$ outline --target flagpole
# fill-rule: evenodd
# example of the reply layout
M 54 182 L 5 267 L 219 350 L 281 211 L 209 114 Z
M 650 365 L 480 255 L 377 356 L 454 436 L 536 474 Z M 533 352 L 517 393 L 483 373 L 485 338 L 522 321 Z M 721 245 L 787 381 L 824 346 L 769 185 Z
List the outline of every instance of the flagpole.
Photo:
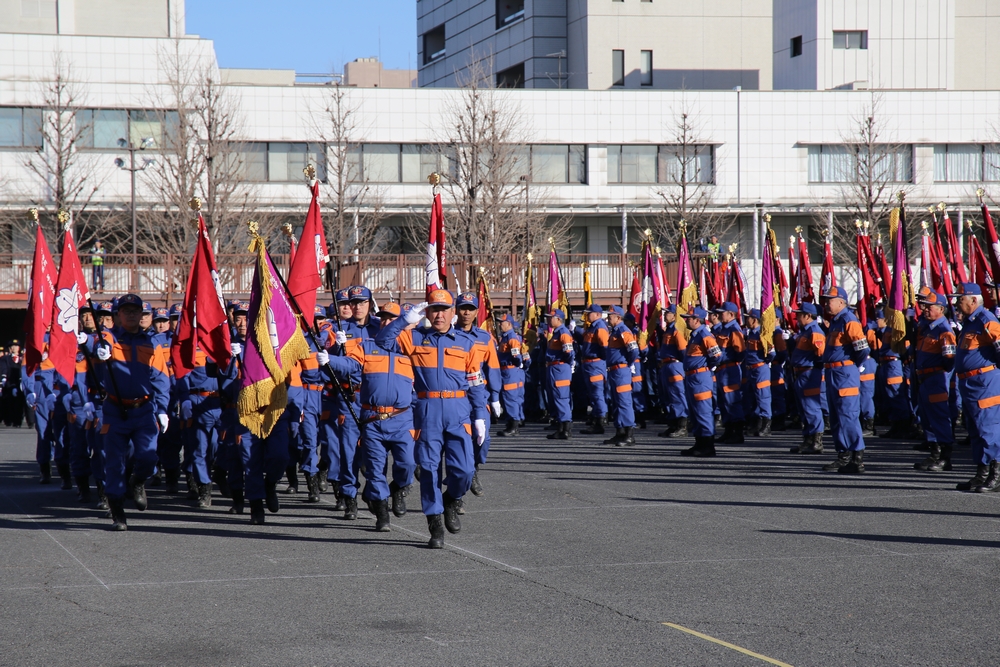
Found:
M 332 367 L 328 363 L 321 367 L 328 377 L 338 387 L 352 417 L 359 427 L 361 423 L 353 407 L 353 402 L 349 399 L 345 390 Z M 285 279 L 277 269 L 273 272 L 277 275 L 286 295 L 302 322 L 304 322 L 304 316 L 300 307 L 288 287 Z M 307 334 L 318 351 L 323 349 L 310 327 L 304 327 Z M 265 245 L 265 252 L 273 267 L 274 263 L 269 251 Z

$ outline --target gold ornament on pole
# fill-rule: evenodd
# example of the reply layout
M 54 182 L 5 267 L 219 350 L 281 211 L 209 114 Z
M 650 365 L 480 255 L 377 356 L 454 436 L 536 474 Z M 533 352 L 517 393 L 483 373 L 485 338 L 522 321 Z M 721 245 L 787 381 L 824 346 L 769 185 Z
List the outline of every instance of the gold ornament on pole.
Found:
M 28 210 L 28 218 L 36 224 L 39 224 L 39 212 L 37 208 L 32 208 Z
M 945 211 L 947 207 L 945 203 L 944 202 L 940 202 L 937 206 L 938 211 L 943 212 Z
M 286 222 L 282 225 L 281 229 L 284 234 L 290 238 L 294 238 L 294 234 L 292 225 L 288 222 Z
M 309 163 L 302 170 L 303 175 L 304 175 L 307 182 L 311 184 L 312 181 L 316 180 L 316 176 L 317 172 L 313 164 Z
M 68 231 L 70 229 L 71 223 L 70 224 L 71 217 L 69 213 L 64 209 L 60 209 L 57 214 L 57 219 L 64 231 Z

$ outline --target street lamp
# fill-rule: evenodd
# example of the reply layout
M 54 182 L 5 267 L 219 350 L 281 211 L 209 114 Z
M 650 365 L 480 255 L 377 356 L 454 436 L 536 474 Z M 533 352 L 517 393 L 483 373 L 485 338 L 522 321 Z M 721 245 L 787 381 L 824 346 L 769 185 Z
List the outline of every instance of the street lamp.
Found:
M 133 267 L 137 266 L 137 223 L 135 199 L 136 189 L 136 172 L 142 171 L 151 165 L 156 163 L 154 159 L 144 158 L 142 166 L 137 167 L 135 157 L 136 151 L 142 151 L 153 146 L 154 142 L 153 138 L 147 137 L 140 140 L 139 146 L 135 146 L 124 138 L 119 138 L 117 144 L 122 149 L 128 151 L 130 158 L 128 167 L 122 158 L 117 158 L 113 161 L 116 167 L 130 172 L 131 184 L 131 210 Z

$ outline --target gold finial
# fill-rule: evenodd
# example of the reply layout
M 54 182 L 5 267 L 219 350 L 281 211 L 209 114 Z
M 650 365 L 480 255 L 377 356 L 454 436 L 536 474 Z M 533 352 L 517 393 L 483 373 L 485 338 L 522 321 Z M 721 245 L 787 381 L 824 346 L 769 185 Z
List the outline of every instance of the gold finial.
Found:
M 478 268 L 479 272 L 479 274 L 484 276 L 485 274 L 485 269 L 481 264 Z
M 981 201 L 984 196 L 986 191 L 982 188 L 977 188 L 976 193 L 977 196 Z
M 202 201 L 199 197 L 195 196 L 189 201 L 189 205 L 192 210 L 196 211 L 200 211 L 202 207 Z
M 440 184 L 441 180 L 441 176 L 436 172 L 434 172 L 429 175 L 427 179 L 429 184 L 436 187 Z
M 930 205 L 932 206 L 928 206 L 928 211 L 932 216 L 936 213 L 937 209 L 934 205 Z
M 947 207 L 945 203 L 941 202 L 937 205 L 937 209 L 942 212 L 944 212 L 945 211 Z
M 738 247 L 738 243 L 733 243 L 729 245 L 728 249 L 730 254 L 735 254 L 736 251 Z
M 824 239 L 826 239 L 829 234 L 829 230 L 825 227 L 820 227 L 819 232 Z
M 648 228 L 644 231 L 644 233 L 647 238 L 647 239 L 651 239 L 652 235 L 652 230 Z
M 586 270 L 588 267 L 586 262 L 581 262 L 580 266 L 582 270 Z
M 802 231 L 803 231 L 803 227 L 800 225 L 801 226 L 796 226 L 794 229 L 797 234 L 801 235 Z
M 855 225 L 858 230 L 861 230 L 863 227 L 863 223 L 861 219 L 856 219 L 855 221 Z
M 548 237 L 548 242 L 553 248 L 554 250 L 554 238 L 552 237 Z
M 57 215 L 57 219 L 64 230 L 69 230 L 71 217 L 69 213 L 65 209 L 60 209 Z
M 867 231 L 870 229 L 871 225 L 871 221 L 869 220 L 864 220 L 863 223 L 865 230 Z
M 29 219 L 35 223 L 39 223 L 39 212 L 37 208 L 32 208 L 28 210 L 28 215 Z
M 533 254 L 529 252 L 526 257 L 527 257 L 527 261 L 529 262 L 533 261 Z
M 658 245 L 656 248 L 655 246 L 655 252 L 658 256 L 661 252 L 661 249 Z
M 770 224 L 772 217 L 770 213 L 764 215 L 764 219 L 767 224 Z
M 291 238 L 293 237 L 293 229 L 292 225 L 288 222 L 287 222 L 282 225 L 281 229 L 284 234 Z
M 882 234 L 880 230 L 877 235 L 877 242 L 880 246 L 882 243 Z
M 973 229 L 973 224 L 971 220 L 967 220 L 969 221 L 966 221 L 966 228 L 971 232 Z
M 790 243 L 790 247 L 794 246 L 795 241 L 795 237 L 794 235 L 790 235 L 789 238 Z
M 255 237 L 259 236 L 259 224 L 256 220 L 251 220 L 247 222 L 248 229 L 248 233 L 251 237 Z
M 901 205 L 903 204 L 906 195 L 905 191 L 900 191 L 897 193 L 897 197 Z
M 315 167 L 310 163 L 305 166 L 302 171 L 307 181 L 311 182 L 316 179 L 317 172 Z
M 927 233 L 928 229 L 928 225 L 927 221 L 922 221 L 921 224 L 921 228 L 925 234 Z
M 682 233 L 686 232 L 686 228 L 687 224 L 685 220 L 681 219 L 678 223 L 678 226 Z

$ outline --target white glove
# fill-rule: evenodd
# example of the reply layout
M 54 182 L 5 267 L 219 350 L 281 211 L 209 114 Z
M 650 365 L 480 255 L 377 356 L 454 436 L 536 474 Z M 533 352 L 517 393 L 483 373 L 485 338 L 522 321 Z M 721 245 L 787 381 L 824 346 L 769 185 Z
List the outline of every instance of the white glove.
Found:
M 503 414 L 503 409 L 500 401 L 495 401 L 490 404 L 490 406 L 495 417 L 498 418 Z
M 575 373 L 577 366 L 576 362 L 574 360 L 571 364 L 571 374 L 574 373 Z
M 329 362 L 329 356 L 328 352 L 324 350 L 317 351 L 317 362 L 320 367 L 326 366 Z
M 571 319 L 568 324 L 568 329 L 572 332 L 573 332 L 577 329 L 576 321 Z
M 193 415 L 193 406 L 192 401 L 188 400 L 181 403 L 180 407 L 180 411 L 181 417 L 184 421 L 191 419 Z
M 791 336 L 791 332 L 783 329 L 782 334 L 782 338 L 786 341 L 790 340 Z
M 166 414 L 157 414 L 156 419 L 161 433 L 165 433 L 168 427 L 168 418 Z
M 475 427 L 477 444 L 481 445 L 485 442 L 486 434 L 486 429 L 485 420 L 481 419 L 478 419 L 474 421 Z
M 84 414 L 87 421 L 93 421 L 96 415 L 94 403 L 90 402 L 86 402 L 83 407 Z
M 83 345 L 87 343 L 90 337 L 85 333 L 79 331 L 77 334 L 77 339 L 78 345 Z
M 414 307 L 405 314 L 405 321 L 409 324 L 416 324 L 423 318 L 425 310 L 428 306 L 427 302 L 422 302 L 422 303 Z
M 27 405 L 30 407 L 34 407 L 36 403 L 36 394 L 33 392 L 27 393 L 25 397 Z
M 342 345 L 346 344 L 347 340 L 347 336 L 344 331 L 338 330 L 335 334 L 335 340 L 337 344 Z
M 231 353 L 233 357 L 238 357 L 242 354 L 243 350 L 243 346 L 239 343 L 231 343 Z
M 111 351 L 109 347 L 104 345 L 97 346 L 96 355 L 100 361 L 108 361 L 111 357 Z

